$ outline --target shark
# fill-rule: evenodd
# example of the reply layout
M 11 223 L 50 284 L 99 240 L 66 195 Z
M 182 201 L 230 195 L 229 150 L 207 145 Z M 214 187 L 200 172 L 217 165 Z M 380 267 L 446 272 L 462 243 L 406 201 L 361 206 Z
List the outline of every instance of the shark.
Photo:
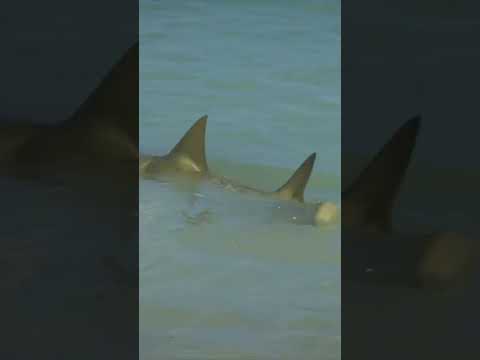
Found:
M 118 283 L 124 287 L 118 278 L 127 276 L 129 285 L 135 287 L 135 277 L 138 272 L 138 266 L 132 266 L 126 271 L 115 263 L 119 259 L 136 264 L 138 244 L 138 177 L 137 170 L 139 155 L 138 151 L 139 57 L 139 45 L 137 41 L 125 51 L 72 113 L 64 120 L 55 124 L 41 124 L 29 121 L 0 122 L 0 176 L 14 180 L 31 181 L 34 189 L 46 182 L 50 193 L 52 184 L 67 189 L 65 193 L 74 208 L 71 225 L 73 231 L 78 231 L 78 225 L 90 224 L 75 218 L 77 206 L 94 205 L 98 224 L 107 224 L 113 220 L 99 210 L 106 207 L 116 220 L 116 231 L 106 233 L 107 238 L 92 246 L 92 239 L 99 239 L 98 234 L 90 234 L 79 246 L 93 247 L 90 253 L 92 257 L 102 253 L 105 259 L 115 259 L 107 263 L 102 270 L 107 274 L 113 274 L 112 283 Z M 50 205 L 46 205 L 33 196 L 25 205 L 34 208 L 40 206 L 47 215 L 55 214 Z M 47 260 L 55 263 L 58 256 L 54 250 Z M 134 290 L 127 299 L 138 298 L 138 290 Z M 41 238 L 42 231 L 28 235 Z M 38 251 L 34 245 L 35 241 L 30 252 Z M 50 234 L 54 239 L 57 235 L 55 231 Z M 100 229 L 100 237 L 106 236 Z M 84 265 L 77 271 L 85 271 Z M 41 186 L 42 195 L 45 188 Z M 66 211 L 72 210 L 67 206 Z M 121 256 L 125 252 L 129 255 Z
M 130 173 L 136 177 L 136 164 L 138 160 L 138 63 L 139 50 L 137 42 L 127 50 L 104 77 L 90 94 L 68 118 L 57 124 L 39 124 L 32 121 L 8 122 L 0 124 L 0 173 L 20 177 L 36 177 L 61 173 L 97 173 L 110 174 L 115 172 Z
M 304 193 L 315 163 L 316 153 L 310 154 L 283 185 L 273 191 L 267 191 L 242 184 L 234 180 L 212 173 L 208 165 L 205 148 L 206 131 L 208 116 L 204 115 L 197 120 L 183 136 L 167 155 L 150 155 L 140 154 L 139 161 L 139 173 L 141 177 L 152 180 L 173 179 L 186 179 L 196 181 L 204 181 L 212 183 L 230 191 L 246 193 L 251 193 L 281 202 L 287 201 L 295 204 L 300 211 L 307 214 L 306 222 L 315 225 L 333 222 L 338 217 L 338 210 L 335 204 L 331 202 L 324 202 L 312 204 L 306 203 L 304 199 Z
M 385 286 L 430 289 L 449 289 L 466 284 L 470 278 L 478 259 L 479 249 L 475 241 L 453 232 L 431 231 L 421 234 L 395 229 L 392 218 L 393 209 L 408 169 L 415 146 L 421 125 L 421 116 L 417 115 L 409 120 L 395 132 L 392 137 L 342 193 L 342 281 L 367 282 Z

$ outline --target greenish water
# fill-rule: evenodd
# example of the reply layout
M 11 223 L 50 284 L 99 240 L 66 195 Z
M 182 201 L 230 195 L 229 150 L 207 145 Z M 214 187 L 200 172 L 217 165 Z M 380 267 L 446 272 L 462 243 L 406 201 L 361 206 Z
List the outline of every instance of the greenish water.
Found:
M 274 189 L 281 185 L 310 153 L 317 152 L 317 162 L 306 195 L 308 201 L 330 200 L 339 203 L 340 195 L 340 6 L 338 1 L 222 1 L 140 1 L 141 149 L 144 153 L 162 154 L 168 151 L 196 119 L 205 114 L 209 115 L 207 134 L 207 156 L 213 171 L 263 189 Z M 299 226 L 272 217 L 273 204 L 253 197 L 204 186 L 192 190 L 170 184 L 140 180 L 140 356 L 146 359 L 340 359 L 340 225 L 336 224 L 326 227 Z

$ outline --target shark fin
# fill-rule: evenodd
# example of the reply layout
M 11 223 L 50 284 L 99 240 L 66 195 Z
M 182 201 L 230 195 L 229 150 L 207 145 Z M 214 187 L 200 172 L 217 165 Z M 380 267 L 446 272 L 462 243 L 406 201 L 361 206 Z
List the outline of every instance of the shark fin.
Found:
M 312 171 L 315 161 L 316 157 L 316 153 L 313 153 L 305 160 L 285 184 L 275 192 L 283 198 L 296 200 L 302 202 L 304 201 L 304 192 Z
M 206 127 L 208 116 L 205 115 L 198 119 L 195 123 L 185 134 L 182 138 L 170 152 L 168 155 L 179 159 L 186 160 L 199 172 L 204 173 L 208 172 L 205 150 L 205 139 Z
M 113 67 L 107 75 L 67 121 L 66 124 L 85 123 L 90 122 L 89 126 L 94 126 L 99 123 L 106 124 L 120 130 L 126 134 L 131 142 L 138 148 L 138 139 L 139 135 L 138 124 L 139 117 L 138 113 L 139 109 L 139 45 L 137 41 L 122 57 Z
M 391 139 L 373 159 L 353 183 L 342 194 L 342 212 L 346 221 L 357 223 L 359 222 L 363 225 L 370 226 L 381 231 L 390 231 L 392 224 L 392 213 L 394 201 L 398 193 L 410 161 L 413 150 L 415 146 L 421 120 L 420 116 L 416 116 L 407 122 L 395 133 Z

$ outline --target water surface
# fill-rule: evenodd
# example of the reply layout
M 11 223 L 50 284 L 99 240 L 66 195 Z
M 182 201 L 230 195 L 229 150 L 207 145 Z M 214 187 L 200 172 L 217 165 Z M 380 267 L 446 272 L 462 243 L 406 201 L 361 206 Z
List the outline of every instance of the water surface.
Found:
M 338 204 L 340 185 L 340 7 L 338 1 L 265 1 L 257 2 L 185 1 L 140 1 L 141 75 L 141 151 L 147 153 L 162 154 L 168 151 L 197 118 L 205 114 L 209 116 L 207 132 L 207 157 L 213 171 L 263 189 L 272 190 L 280 186 L 310 153 L 317 152 L 317 162 L 306 195 L 308 201 L 330 200 Z M 340 226 L 313 227 L 292 224 L 284 215 L 272 212 L 276 204 L 248 195 L 227 192 L 210 186 L 188 187 L 142 180 L 140 186 L 140 356 L 146 359 L 340 359 Z

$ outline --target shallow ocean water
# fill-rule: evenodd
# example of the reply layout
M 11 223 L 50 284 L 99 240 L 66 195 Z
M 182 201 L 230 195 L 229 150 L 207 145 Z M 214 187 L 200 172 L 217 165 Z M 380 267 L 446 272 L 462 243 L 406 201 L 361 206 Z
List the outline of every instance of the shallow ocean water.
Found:
M 266 190 L 279 188 L 310 153 L 317 152 L 315 169 L 305 195 L 307 201 L 329 200 L 339 204 L 340 196 L 340 6 L 338 1 L 225 2 L 215 1 L 160 2 L 140 1 L 140 69 L 141 95 L 140 144 L 143 153 L 162 154 L 170 150 L 196 119 L 205 114 L 209 116 L 207 131 L 207 157 L 214 172 Z M 140 357 L 147 359 L 340 359 L 340 223 L 319 227 L 293 224 L 289 221 L 290 205 L 282 204 L 288 211 L 279 213 L 272 211 L 278 204 L 253 196 L 235 193 L 204 185 L 194 188 L 165 183 L 140 180 Z

